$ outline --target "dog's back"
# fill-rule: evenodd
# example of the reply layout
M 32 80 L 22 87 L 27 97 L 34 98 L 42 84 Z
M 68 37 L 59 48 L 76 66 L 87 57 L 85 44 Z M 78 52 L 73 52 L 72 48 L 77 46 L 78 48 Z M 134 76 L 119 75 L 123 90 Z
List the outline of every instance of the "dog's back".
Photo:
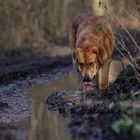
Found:
M 85 13 L 81 15 L 74 18 L 73 22 L 72 20 L 72 25 L 77 31 L 81 28 L 83 28 L 89 25 L 93 25 L 99 20 L 104 19 L 104 17 L 102 16 L 92 16 L 94 15 L 87 13 Z
M 114 42 L 114 38 L 111 26 L 110 27 L 109 19 L 103 16 L 92 16 L 94 15 L 87 13 L 85 13 L 81 15 L 74 18 L 71 25 L 72 29 L 70 32 L 71 32 L 71 36 L 73 33 L 73 38 L 76 38 L 71 46 L 73 50 L 74 50 L 76 46 L 79 47 L 81 47 L 81 45 L 86 38 L 90 39 L 90 42 L 93 44 L 95 44 L 99 42 L 105 47 L 104 43 L 106 37 L 110 39 L 112 44 L 111 46 L 113 46 Z M 108 54 L 111 55 L 113 50 L 112 48 L 106 48 L 107 52 L 112 52 Z M 108 50 L 109 49 L 111 50 Z

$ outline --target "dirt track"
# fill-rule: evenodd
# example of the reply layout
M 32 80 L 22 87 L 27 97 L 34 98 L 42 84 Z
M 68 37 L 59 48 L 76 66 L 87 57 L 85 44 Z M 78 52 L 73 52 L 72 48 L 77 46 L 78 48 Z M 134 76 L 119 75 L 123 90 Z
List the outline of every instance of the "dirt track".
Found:
M 19 48 L 17 49 L 10 49 L 0 52 L 0 56 L 2 61 L 0 63 L 0 117 L 0 138 L 1 140 L 16 139 L 15 135 L 17 135 L 17 133 L 13 133 L 14 130 L 14 132 L 18 129 L 16 124 L 15 123 L 19 121 L 23 120 L 31 115 L 32 111 L 31 104 L 29 100 L 31 95 L 30 94 L 26 92 L 26 87 L 30 85 L 35 84 L 41 83 L 49 80 L 58 78 L 61 75 L 68 72 L 72 69 L 71 62 L 71 57 L 69 56 L 59 56 L 53 57 L 49 55 L 51 54 L 47 52 L 45 48 L 38 49 L 24 48 Z
M 51 55 L 48 48 L 28 48 L 6 49 L 0 51 L 0 95 L 0 139 L 3 140 L 12 139 L 16 140 L 11 131 L 19 129 L 13 124 L 16 122 L 22 120 L 26 117 L 30 116 L 32 110 L 29 99 L 31 95 L 26 92 L 25 88 L 30 85 L 44 82 L 49 80 L 58 78 L 59 76 L 72 70 L 72 65 L 71 56 L 65 54 L 69 54 L 69 50 L 65 52 L 62 51 L 62 50 L 66 48 L 61 48 L 60 52 L 65 53 L 60 56 L 55 56 L 55 54 Z M 87 138 L 87 136 L 92 136 L 89 139 L 94 137 L 94 135 L 99 134 L 100 139 L 101 130 L 98 126 L 98 129 L 92 127 L 92 125 L 96 125 L 94 123 L 95 119 L 99 119 L 99 124 L 105 128 L 109 129 L 111 126 L 103 125 L 105 120 L 109 125 L 113 121 L 119 118 L 119 110 L 117 110 L 118 107 L 115 105 L 116 109 L 115 110 L 117 114 L 114 118 L 114 112 L 110 112 L 110 110 L 108 110 L 108 106 L 112 106 L 111 101 L 116 104 L 117 104 L 119 100 L 132 100 L 139 96 L 139 92 L 135 91 L 139 89 L 138 84 L 133 78 L 131 82 L 125 79 L 123 80 L 118 78 L 117 83 L 123 83 L 119 86 L 115 84 L 110 87 L 110 93 L 105 97 L 101 94 L 94 96 L 90 95 L 87 99 L 92 97 L 93 99 L 97 101 L 94 108 L 88 108 L 88 106 L 84 106 L 76 108 L 72 105 L 73 108 L 69 115 L 68 113 L 70 108 L 69 107 L 66 113 L 65 108 L 69 106 L 64 106 L 59 110 L 61 114 L 68 117 L 72 115 L 72 118 L 77 118 L 80 114 L 81 117 L 77 119 L 73 119 L 69 125 L 70 131 L 72 135 L 73 139 L 79 138 L 82 139 Z M 112 140 L 116 135 L 111 128 L 108 134 L 103 133 L 102 137 L 103 136 L 107 138 L 111 136 Z M 137 52 L 137 48 L 133 48 L 129 43 L 129 49 L 133 56 L 136 56 Z M 113 57 L 116 59 L 120 59 L 122 56 L 115 50 Z M 109 113 L 108 116 L 104 115 L 100 119 L 100 114 L 104 113 Z M 91 123 L 91 119 L 93 123 L 90 128 L 86 125 Z M 131 75 L 133 73 L 124 73 L 124 76 L 126 76 L 125 74 Z M 131 89 L 137 89 L 134 91 L 130 93 Z M 122 51 L 127 55 L 127 54 L 122 47 Z M 98 106 L 99 108 L 95 111 L 95 108 Z M 57 100 L 57 96 L 53 97 Z M 102 102 L 103 98 L 106 101 Z M 81 133 L 81 129 L 84 131 Z M 58 49 L 56 52 L 59 53 Z M 81 128 L 79 131 L 79 126 Z M 95 133 L 92 131 L 95 130 Z M 129 94 L 125 94 L 129 92 Z M 137 94 L 130 94 L 135 93 Z

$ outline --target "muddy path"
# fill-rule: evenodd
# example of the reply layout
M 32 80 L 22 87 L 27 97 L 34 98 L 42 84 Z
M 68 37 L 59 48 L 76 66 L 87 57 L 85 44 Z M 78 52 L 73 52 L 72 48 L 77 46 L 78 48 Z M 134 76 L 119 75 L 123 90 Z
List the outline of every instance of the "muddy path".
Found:
M 9 82 L 8 80 L 8 84 L 2 84 L 0 87 L 0 139 L 3 140 L 10 140 L 8 139 L 15 140 L 27 140 L 30 136 L 30 130 L 32 119 L 31 117 L 33 112 L 33 108 L 31 102 L 32 94 L 27 89 L 27 87 L 35 84 L 39 84 L 45 82 L 49 80 L 56 79 L 60 77 L 62 75 L 69 72 L 72 68 L 71 66 L 65 66 L 63 69 L 62 67 L 59 69 L 49 69 L 52 71 L 46 71 L 48 72 L 44 74 L 32 75 L 31 74 L 25 77 L 21 81 L 20 77 L 18 80 L 16 80 Z
M 36 48 L 26 47 L 10 49 L 5 49 L 0 51 L 0 123 L 0 140 L 7 140 L 11 139 L 16 140 L 44 140 L 47 136 L 49 140 L 59 139 L 63 140 L 76 139 L 110 139 L 125 139 L 139 137 L 133 133 L 128 133 L 135 129 L 136 126 L 131 124 L 129 129 L 124 129 L 122 134 L 115 132 L 120 128 L 120 124 L 116 126 L 115 121 L 122 118 L 121 115 L 120 103 L 123 102 L 124 105 L 131 109 L 130 114 L 125 110 L 127 115 L 130 115 L 132 119 L 134 118 L 133 111 L 133 107 L 127 105 L 139 101 L 139 85 L 132 70 L 123 71 L 117 79 L 114 84 L 111 84 L 108 94 L 106 95 L 102 93 L 104 91 L 98 91 L 99 95 L 94 92 L 83 97 L 81 90 L 78 90 L 77 83 L 75 83 L 75 79 L 67 74 L 73 70 L 70 52 L 70 49 L 66 47 L 60 47 L 48 44 L 51 47 L 41 48 Z M 128 41 L 129 50 L 133 56 L 138 57 L 137 48 L 131 47 L 132 42 Z M 114 52 L 113 58 L 120 61 L 122 57 L 116 49 Z M 38 90 L 28 90 L 27 87 L 31 87 L 35 84 L 40 85 Z M 64 130 L 66 128 L 70 137 L 68 139 Z M 58 79 L 56 83 L 57 89 L 54 88 L 53 84 L 55 83 L 54 79 Z M 59 80 L 59 78 L 64 75 L 64 79 L 62 83 Z M 122 48 L 120 49 L 128 56 L 129 54 Z M 113 67 L 116 69 L 118 68 L 117 62 Z M 45 90 L 39 83 L 44 83 Z M 115 131 L 112 127 L 113 122 L 116 130 Z M 138 110 L 136 115 L 140 116 Z M 49 129 L 54 125 L 52 131 Z M 139 124 L 137 119 L 135 124 Z M 65 79 L 68 75 L 69 79 Z M 60 85 L 64 85 L 62 89 Z M 50 134 L 46 134 L 46 130 Z M 122 101 L 127 101 L 126 104 Z M 118 46 L 122 46 L 119 43 Z M 75 89 L 71 88 L 75 86 Z M 54 134 L 54 128 L 56 132 Z M 138 38 L 137 34 L 135 37 Z M 50 85 L 48 86 L 48 81 Z M 136 109 L 139 110 L 139 107 Z
M 3 50 L 0 52 L 0 56 L 2 61 L 0 61 L 0 94 L 0 139 L 3 140 L 7 140 L 11 139 L 15 140 L 18 139 L 22 139 L 26 140 L 28 138 L 29 134 L 28 130 L 30 127 L 30 117 L 32 113 L 31 98 L 31 93 L 29 93 L 26 89 L 26 87 L 30 86 L 30 85 L 42 83 L 49 80 L 58 78 L 65 73 L 68 73 L 72 68 L 71 62 L 71 58 L 69 54 L 69 49 L 66 49 L 62 47 L 60 49 L 57 47 L 53 46 L 55 51 L 51 51 L 53 50 L 49 48 L 25 48 L 7 49 Z M 66 51 L 62 53 L 62 49 Z M 28 124 L 28 128 L 27 126 L 26 124 Z
M 7 84 L 12 81 L 15 81 L 21 79 L 21 80 L 26 78 L 29 75 L 34 75 L 34 78 L 36 75 L 43 74 L 44 74 L 53 69 L 57 69 L 57 68 L 70 65 L 72 62 L 71 63 L 70 49 L 66 47 L 58 47 L 49 45 L 49 47 L 33 48 L 29 47 L 21 48 L 5 49 L 0 51 L 0 80 L 0 84 Z

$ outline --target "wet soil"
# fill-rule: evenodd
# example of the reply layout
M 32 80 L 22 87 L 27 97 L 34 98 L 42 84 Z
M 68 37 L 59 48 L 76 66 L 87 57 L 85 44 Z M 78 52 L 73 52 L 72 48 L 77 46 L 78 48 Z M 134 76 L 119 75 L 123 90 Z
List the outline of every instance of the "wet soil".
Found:
M 22 121 L 32 115 L 32 109 L 30 101 L 31 94 L 26 91 L 26 87 L 30 85 L 42 83 L 49 80 L 59 78 L 59 76 L 72 70 L 72 63 L 71 59 L 70 50 L 65 47 L 60 47 L 48 44 L 48 46 L 43 48 L 39 47 L 35 48 L 30 47 L 14 48 L 1 49 L 0 52 L 0 118 L 0 140 L 19 139 L 19 140 L 26 139 L 28 132 L 21 129 L 26 122 Z M 109 89 L 108 94 L 103 94 L 103 91 L 99 91 L 98 94 L 95 92 L 91 92 L 84 97 L 80 90 L 75 91 L 71 91 L 68 96 L 67 92 L 58 91 L 54 93 L 48 98 L 46 103 L 48 108 L 52 110 L 58 110 L 60 114 L 71 119 L 68 127 L 73 139 L 113 139 L 120 138 L 120 135 L 116 134 L 110 125 L 121 116 L 119 105 L 118 106 L 119 102 L 124 100 L 131 101 L 135 100 L 139 98 L 139 84 L 135 77 L 133 72 L 128 70 L 123 71 L 117 79 L 115 83 L 111 85 Z M 133 56 L 137 56 L 138 48 L 134 47 L 134 42 L 125 34 L 121 37 L 119 33 L 117 37 L 124 38 L 125 36 L 125 42 L 128 42 L 128 48 Z M 112 57 L 116 59 L 121 59 L 123 55 L 121 55 L 116 48 Z M 139 32 L 133 31 L 132 32 L 133 35 L 138 42 L 139 45 Z M 123 49 L 119 43 L 116 47 L 120 47 L 122 52 L 129 56 L 129 54 Z M 130 138 L 128 133 L 126 132 L 122 138 L 128 137 Z M 21 122 L 21 123 L 17 125 L 16 122 Z
M 33 84 L 38 84 L 52 79 L 56 79 L 65 73 L 68 73 L 72 68 L 71 62 L 71 58 L 69 54 L 69 48 L 68 50 L 64 48 L 65 52 L 61 53 L 58 52 L 61 51 L 62 47 L 60 49 L 57 47 L 53 46 L 54 51 L 56 48 L 56 54 L 54 53 L 49 50 L 53 50 L 48 47 L 46 48 L 23 48 L 5 49 L 0 51 L 0 60 L 1 58 L 0 65 L 0 140 L 5 140 L 14 139 L 12 140 L 21 139 L 26 139 L 27 137 L 27 133 L 24 129 L 20 128 L 24 125 L 21 123 L 17 125 L 17 122 L 23 121 L 24 119 L 29 117 L 32 113 L 32 109 L 30 99 L 31 95 L 28 91 L 27 93 L 26 87 Z M 58 55 L 60 54 L 61 56 Z
M 0 84 L 6 84 L 12 81 L 18 80 L 21 79 L 21 80 L 26 78 L 28 74 L 29 75 L 33 75 L 44 74 L 52 69 L 58 68 L 62 66 L 67 66 L 73 63 L 71 61 L 71 56 L 67 54 L 69 54 L 69 49 L 64 47 L 65 48 L 52 46 L 51 47 L 33 48 L 29 47 L 23 48 L 5 49 L 0 51 L 0 80 Z M 62 51 L 63 53 L 63 54 L 58 52 Z
M 124 70 L 122 71 L 113 84 L 111 84 L 109 88 L 107 93 L 103 90 L 98 91 L 94 90 L 93 92 L 93 90 L 85 94 L 79 89 L 80 90 L 68 91 L 70 92 L 62 91 L 58 91 L 54 92 L 48 97 L 46 101 L 46 105 L 49 110 L 54 110 L 59 112 L 62 116 L 67 117 L 71 119 L 70 123 L 68 125 L 69 131 L 71 135 L 74 140 L 92 140 L 90 139 L 100 140 L 104 139 L 109 140 L 115 140 L 122 139 L 120 140 L 129 139 L 139 139 L 140 137 L 132 133 L 132 129 L 128 128 L 127 130 L 120 131 L 122 132 L 118 134 L 113 128 L 113 123 L 117 120 L 121 118 L 123 113 L 121 112 L 120 103 L 124 101 L 128 101 L 130 105 L 131 104 L 136 101 L 140 100 L 140 82 L 137 78 L 136 74 L 131 66 L 129 66 Z M 140 67 L 140 61 L 137 61 L 137 63 Z M 139 117 L 139 113 L 137 117 Z

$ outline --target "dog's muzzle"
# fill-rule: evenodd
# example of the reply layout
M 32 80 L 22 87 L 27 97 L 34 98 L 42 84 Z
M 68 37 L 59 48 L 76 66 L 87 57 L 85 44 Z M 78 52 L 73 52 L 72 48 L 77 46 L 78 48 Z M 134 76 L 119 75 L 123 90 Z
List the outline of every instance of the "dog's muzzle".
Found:
M 92 80 L 86 73 L 83 77 L 83 87 L 86 89 L 91 87 L 92 85 Z
M 93 82 L 91 81 L 95 78 L 95 74 L 92 78 L 89 76 L 88 75 L 88 74 L 85 74 L 83 77 L 83 82 Z
M 86 73 L 83 78 L 83 82 L 91 82 L 92 80 Z
M 83 86 L 85 90 L 90 90 L 92 86 L 93 83 L 92 82 L 95 77 L 94 75 L 92 78 L 87 75 L 89 74 L 85 74 L 83 77 Z

